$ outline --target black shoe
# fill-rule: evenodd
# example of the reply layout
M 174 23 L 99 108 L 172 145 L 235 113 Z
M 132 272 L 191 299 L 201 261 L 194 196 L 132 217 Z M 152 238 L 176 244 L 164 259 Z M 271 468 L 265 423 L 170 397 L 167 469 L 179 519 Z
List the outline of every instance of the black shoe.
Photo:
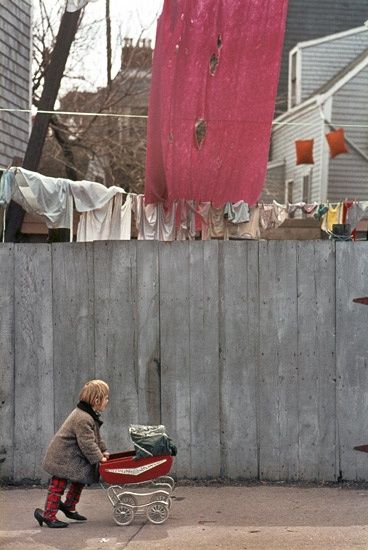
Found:
M 56 519 L 54 520 L 49 520 L 43 517 L 43 512 L 41 509 L 37 508 L 34 512 L 34 516 L 35 518 L 38 522 L 40 526 L 42 526 L 44 522 L 48 527 L 53 528 L 64 528 L 69 526 L 69 524 L 65 522 L 60 521 Z
M 78 521 L 86 521 L 87 519 L 85 516 L 81 515 L 77 512 L 75 511 L 71 511 L 66 507 L 64 503 L 60 501 L 59 505 L 59 509 L 70 519 L 72 519 Z

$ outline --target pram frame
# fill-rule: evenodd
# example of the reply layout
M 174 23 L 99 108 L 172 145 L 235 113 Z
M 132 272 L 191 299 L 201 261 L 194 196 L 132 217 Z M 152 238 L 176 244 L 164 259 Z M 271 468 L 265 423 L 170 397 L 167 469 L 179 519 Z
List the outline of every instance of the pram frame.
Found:
M 113 519 L 119 526 L 127 526 L 138 516 L 146 515 L 147 519 L 154 524 L 164 523 L 168 517 L 172 502 L 171 497 L 175 487 L 175 482 L 173 478 L 167 475 L 160 476 L 134 483 L 130 481 L 122 484 L 111 484 L 103 478 L 115 479 L 115 475 L 125 481 L 132 479 L 131 469 L 136 465 L 136 469 L 142 469 L 142 464 L 147 465 L 156 463 L 160 466 L 150 471 L 154 473 L 158 471 L 170 469 L 172 462 L 172 456 L 156 456 L 145 459 L 135 459 L 135 451 L 111 454 L 109 460 L 100 466 L 100 474 L 105 483 L 109 485 L 107 488 L 101 483 L 102 488 L 106 490 L 108 498 L 113 508 Z M 147 472 L 143 467 L 142 475 L 146 478 Z M 117 473 L 130 470 L 128 475 Z M 121 465 L 125 466 L 129 465 L 129 468 L 116 468 Z

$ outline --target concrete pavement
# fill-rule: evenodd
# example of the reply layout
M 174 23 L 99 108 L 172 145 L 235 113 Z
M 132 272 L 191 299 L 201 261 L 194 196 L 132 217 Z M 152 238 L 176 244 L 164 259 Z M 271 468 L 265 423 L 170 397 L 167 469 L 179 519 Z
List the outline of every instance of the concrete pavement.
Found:
M 135 521 L 126 528 L 116 525 L 112 517 L 112 507 L 104 491 L 99 488 L 89 488 L 84 491 L 78 510 L 89 518 L 86 523 L 71 522 L 67 529 L 57 530 L 39 526 L 32 516 L 34 508 L 43 506 L 46 490 L 38 488 L 2 489 L 0 493 L 0 550 L 138 550 L 226 549 L 234 550 L 337 550 L 368 549 L 368 490 L 364 488 L 347 489 L 339 487 L 308 487 L 259 484 L 250 486 L 177 486 L 169 519 L 163 525 L 154 525 L 146 520 Z M 58 518 L 66 520 L 61 512 Z

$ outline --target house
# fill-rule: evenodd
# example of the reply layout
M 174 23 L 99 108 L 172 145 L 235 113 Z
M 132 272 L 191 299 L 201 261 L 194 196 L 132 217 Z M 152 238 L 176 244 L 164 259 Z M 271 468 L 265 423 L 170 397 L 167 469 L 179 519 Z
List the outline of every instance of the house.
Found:
M 367 0 L 310 0 L 289 0 L 284 43 L 276 105 L 276 114 L 286 111 L 287 107 L 288 77 L 288 68 L 289 52 L 296 46 L 298 42 L 310 40 L 344 31 L 363 25 L 368 18 L 368 4 Z
M 263 195 L 264 201 L 273 191 L 274 197 L 282 202 L 314 201 L 321 202 L 336 202 L 347 197 L 368 201 L 368 28 L 363 26 L 357 28 L 310 41 L 300 43 L 290 51 L 289 63 L 288 110 L 274 120 L 271 138 L 270 159 L 268 164 L 267 179 Z M 342 154 L 330 159 L 330 152 L 325 134 L 338 128 L 344 128 L 348 154 Z M 295 140 L 314 140 L 313 152 L 314 164 L 296 164 Z
M 32 35 L 31 28 L 32 0 L 8 0 L 0 3 L 0 31 L 1 35 L 0 46 L 0 107 L 5 108 L 30 110 L 31 101 L 31 85 Z M 0 169 L 3 169 L 23 158 L 27 145 L 31 124 L 31 117 L 30 112 L 0 112 Z

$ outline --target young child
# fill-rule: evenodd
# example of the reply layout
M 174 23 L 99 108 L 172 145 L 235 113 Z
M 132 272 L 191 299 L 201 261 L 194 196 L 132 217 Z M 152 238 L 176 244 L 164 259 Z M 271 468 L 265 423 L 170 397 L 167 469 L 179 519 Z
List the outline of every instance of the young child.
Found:
M 83 522 L 87 518 L 79 514 L 75 509 L 84 486 L 96 482 L 99 478 L 98 467 L 100 462 L 106 462 L 109 457 L 105 444 L 100 436 L 100 427 L 102 423 L 100 419 L 100 413 L 104 411 L 108 403 L 109 389 L 108 385 L 102 380 L 93 380 L 86 383 L 80 392 L 78 405 L 66 419 L 51 441 L 42 464 L 43 468 L 52 476 L 50 482 L 44 512 L 38 507 L 33 514 L 41 527 L 43 523 L 52 528 L 60 528 L 67 527 L 68 523 L 57 520 L 56 515 L 60 509 L 68 518 Z M 70 486 L 64 503 L 60 500 L 69 481 Z

